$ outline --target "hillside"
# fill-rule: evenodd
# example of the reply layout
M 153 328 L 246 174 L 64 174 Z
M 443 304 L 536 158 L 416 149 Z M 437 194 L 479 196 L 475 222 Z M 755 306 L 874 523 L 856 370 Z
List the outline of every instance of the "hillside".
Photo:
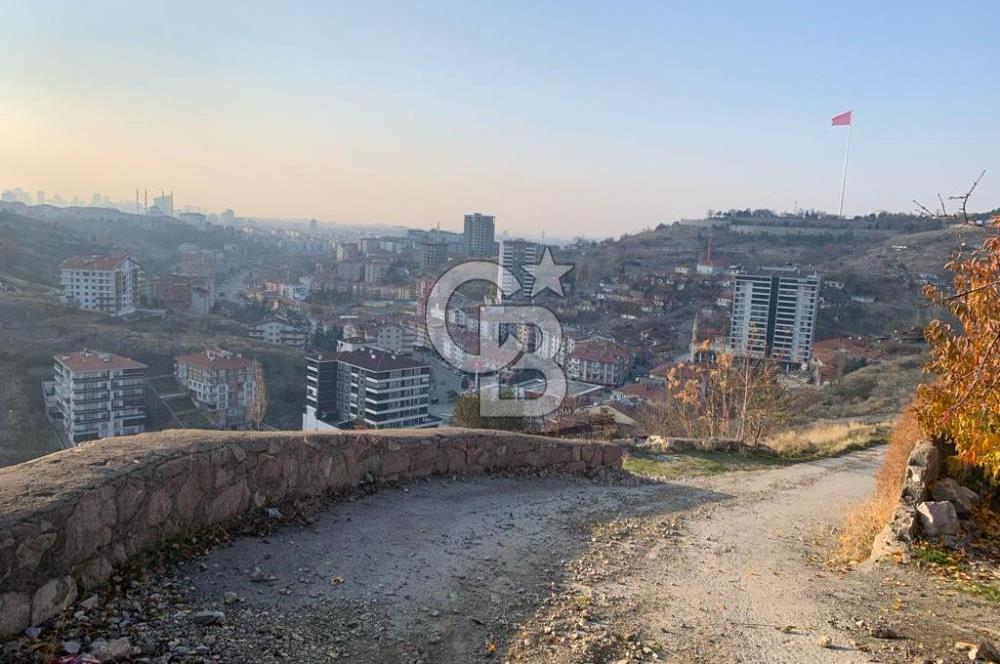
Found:
M 823 289 L 826 306 L 821 309 L 817 332 L 818 339 L 847 335 L 884 334 L 913 325 L 921 325 L 943 313 L 927 306 L 921 292 L 925 282 L 947 284 L 950 278 L 944 266 L 954 251 L 980 245 L 984 236 L 993 230 L 970 226 L 911 231 L 906 228 L 869 230 L 847 229 L 822 235 L 749 234 L 744 227 L 711 227 L 676 224 L 568 249 L 562 258 L 577 264 L 574 277 L 580 285 L 611 279 L 627 280 L 638 286 L 643 276 L 657 270 L 670 271 L 679 266 L 693 267 L 711 240 L 712 260 L 716 266 L 738 265 L 749 271 L 765 267 L 796 265 L 806 271 L 816 271 L 827 280 L 844 282 L 844 290 Z M 853 296 L 874 296 L 874 303 L 852 301 Z
M 205 249 L 222 249 L 224 244 L 240 241 L 235 229 L 214 227 L 198 232 L 182 222 L 166 218 L 152 220 L 118 213 L 116 217 L 106 219 L 67 216 L 57 219 L 40 219 L 0 210 L 0 273 L 50 285 L 58 283 L 58 267 L 64 259 L 81 254 L 97 254 L 121 251 L 132 254 L 148 273 L 166 272 L 173 263 L 180 243 L 192 242 Z
M 250 341 L 239 324 L 219 317 L 192 317 L 172 316 L 158 320 L 128 321 L 70 309 L 57 302 L 42 286 L 8 278 L 16 291 L 0 291 L 0 404 L 0 466 L 22 461 L 57 449 L 58 441 L 44 414 L 40 381 L 51 378 L 53 357 L 56 353 L 86 349 L 105 350 L 130 357 L 149 365 L 148 376 L 173 374 L 173 357 L 216 345 L 261 359 L 264 366 L 270 402 L 265 424 L 284 429 L 298 427 L 304 387 L 304 361 L 301 352 Z M 173 428 L 177 425 L 152 394 L 147 394 L 150 429 Z

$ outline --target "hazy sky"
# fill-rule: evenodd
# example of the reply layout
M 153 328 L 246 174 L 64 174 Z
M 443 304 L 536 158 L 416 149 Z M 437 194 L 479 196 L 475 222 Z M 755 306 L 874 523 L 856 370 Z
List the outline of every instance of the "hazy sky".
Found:
M 913 197 L 931 205 L 937 192 L 958 194 L 985 168 L 976 208 L 1000 206 L 1000 2 L 828 2 L 484 3 L 345 3 L 57 2 L 0 0 L 0 188 L 19 186 L 88 198 L 93 191 L 128 200 L 138 187 L 175 190 L 176 201 L 251 216 L 279 216 L 459 228 L 464 211 L 495 213 L 500 230 L 605 236 L 727 207 L 812 207 L 836 211 L 846 128 L 830 128 L 830 116 L 848 109 L 856 111 L 846 212 L 912 208 Z

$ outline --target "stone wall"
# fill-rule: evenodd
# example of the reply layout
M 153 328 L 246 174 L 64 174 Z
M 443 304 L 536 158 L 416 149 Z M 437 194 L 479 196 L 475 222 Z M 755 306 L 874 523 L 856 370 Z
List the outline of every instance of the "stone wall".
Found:
M 115 567 L 171 538 L 235 520 L 254 509 L 299 498 L 347 490 L 367 482 L 403 480 L 439 473 L 460 474 L 539 468 L 565 472 L 589 472 L 621 466 L 622 449 L 615 444 L 558 440 L 513 433 L 455 429 L 297 433 L 172 431 L 98 441 L 0 470 L 0 636 L 9 636 L 58 615 L 82 593 L 108 580 Z
M 902 551 L 919 536 L 920 525 L 917 510 L 920 504 L 927 500 L 932 486 L 942 475 L 945 455 L 940 445 L 928 440 L 922 440 L 917 442 L 909 458 L 897 508 L 890 522 L 876 537 L 870 557 L 871 561 L 887 559 Z

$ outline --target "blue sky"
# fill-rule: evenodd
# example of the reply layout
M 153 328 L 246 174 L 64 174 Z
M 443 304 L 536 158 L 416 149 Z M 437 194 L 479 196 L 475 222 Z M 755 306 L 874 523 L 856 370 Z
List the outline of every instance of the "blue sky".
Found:
M 1000 21 L 1000 5 L 993 3 L 732 2 L 629 4 L 595 3 L 351 3 L 159 3 L 15 3 L 5 8 L 6 30 L 0 48 L 0 147 L 12 158 L 0 160 L 0 186 L 129 198 L 137 187 L 174 188 L 178 202 L 241 213 L 458 228 L 466 211 L 493 212 L 501 228 L 517 233 L 547 228 L 553 235 L 614 234 L 719 208 L 754 206 L 836 209 L 846 128 L 830 128 L 830 116 L 853 108 L 855 117 L 846 212 L 913 208 L 913 197 L 932 205 L 937 193 L 960 193 L 983 168 L 989 171 L 974 202 L 983 208 L 1000 207 L 999 48 L 994 32 Z

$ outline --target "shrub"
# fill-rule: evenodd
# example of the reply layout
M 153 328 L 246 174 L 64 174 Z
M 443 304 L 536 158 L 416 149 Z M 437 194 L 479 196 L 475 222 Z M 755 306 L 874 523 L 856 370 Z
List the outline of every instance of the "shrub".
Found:
M 946 307 L 960 325 L 956 328 L 940 320 L 931 321 L 925 332 L 930 348 L 931 359 L 924 370 L 936 374 L 936 380 L 919 387 L 917 393 L 917 413 L 923 432 L 954 444 L 959 462 L 982 470 L 985 475 L 995 480 L 1000 479 L 1000 349 L 1000 235 L 985 240 L 981 249 L 965 255 L 956 255 L 945 267 L 953 273 L 954 294 L 947 296 L 936 287 L 925 287 L 925 296 L 933 303 Z M 1000 228 L 1000 216 L 993 223 Z

